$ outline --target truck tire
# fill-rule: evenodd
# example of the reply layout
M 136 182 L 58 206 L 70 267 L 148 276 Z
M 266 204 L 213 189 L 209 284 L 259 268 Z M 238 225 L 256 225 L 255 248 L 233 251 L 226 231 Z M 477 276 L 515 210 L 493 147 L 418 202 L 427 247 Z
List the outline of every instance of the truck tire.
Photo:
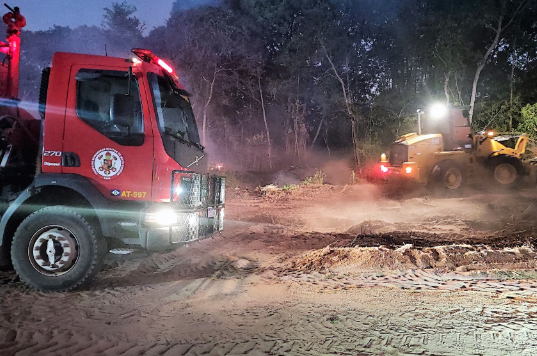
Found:
M 433 177 L 432 175 L 433 182 L 434 187 L 449 191 L 453 191 L 459 189 L 464 183 L 464 177 L 463 172 L 456 164 L 449 162 L 441 162 L 433 171 Z
M 21 279 L 32 288 L 46 292 L 65 292 L 81 286 L 89 281 L 97 274 L 101 267 L 106 253 L 106 240 L 100 237 L 84 217 L 72 209 L 64 206 L 53 206 L 41 209 L 28 216 L 21 224 L 16 231 L 12 242 L 11 255 L 14 268 Z M 53 264 L 49 261 L 54 258 Z

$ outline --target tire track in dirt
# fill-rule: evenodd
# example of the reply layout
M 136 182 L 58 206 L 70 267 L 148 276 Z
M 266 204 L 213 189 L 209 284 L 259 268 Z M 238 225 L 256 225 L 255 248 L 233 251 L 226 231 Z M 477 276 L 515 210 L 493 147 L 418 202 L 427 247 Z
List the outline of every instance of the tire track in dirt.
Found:
M 170 303 L 190 303 L 193 293 L 208 293 L 212 288 L 222 290 L 229 280 L 212 281 L 208 279 L 193 280 L 178 290 L 178 283 L 166 285 L 168 296 L 179 295 L 181 290 L 188 289 L 192 292 L 178 299 L 163 300 L 152 307 L 170 315 L 152 315 L 147 312 L 126 313 L 121 321 L 121 311 L 99 314 L 100 320 L 86 320 L 62 324 L 55 320 L 37 325 L 30 323 L 8 327 L 3 319 L 0 323 L 0 349 L 3 355 L 120 355 L 197 355 L 276 354 L 310 355 L 327 354 L 356 355 L 374 355 L 390 353 L 452 355 L 467 354 L 473 352 L 490 355 L 521 355 L 537 348 L 537 307 L 532 305 L 520 304 L 510 306 L 488 305 L 481 308 L 456 306 L 445 308 L 445 305 L 407 303 L 405 307 L 372 311 L 343 304 L 304 303 L 300 301 L 288 302 L 288 298 L 269 305 L 250 305 L 243 309 L 231 308 L 219 312 L 217 320 L 226 319 L 226 323 L 221 328 L 193 329 L 191 334 L 174 335 L 167 327 L 165 319 L 176 324 L 178 318 L 187 323 L 194 319 L 203 325 L 209 325 L 210 316 L 203 312 L 203 306 L 188 313 L 198 313 L 192 318 L 176 313 L 181 309 L 165 307 Z M 163 332 L 162 339 L 141 338 L 136 334 L 130 335 L 124 327 L 133 322 L 154 326 L 154 333 Z M 82 322 L 104 325 L 101 333 L 91 333 L 82 327 Z M 114 332 L 107 332 L 106 321 L 116 321 Z M 68 317 L 76 318 L 69 307 Z M 93 308 L 100 306 L 95 300 Z M 91 306 L 82 305 L 87 311 Z
M 537 281 L 532 280 L 524 281 L 501 281 L 497 279 L 472 276 L 454 273 L 437 273 L 420 270 L 409 270 L 391 274 L 378 274 L 358 276 L 353 276 L 349 274 L 334 274 L 330 272 L 298 273 L 289 273 L 281 278 L 285 281 L 294 281 L 300 283 L 309 283 L 322 286 L 323 288 L 336 290 L 341 289 L 376 287 L 387 287 L 405 289 L 416 291 L 422 290 L 437 291 L 474 291 L 495 294 L 502 298 L 517 299 L 537 303 Z

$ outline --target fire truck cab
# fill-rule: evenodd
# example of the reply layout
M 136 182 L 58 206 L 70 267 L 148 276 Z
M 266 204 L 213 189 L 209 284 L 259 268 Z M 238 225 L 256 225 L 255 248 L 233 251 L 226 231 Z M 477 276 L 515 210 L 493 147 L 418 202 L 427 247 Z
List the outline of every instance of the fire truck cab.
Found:
M 8 44 L 8 65 L 17 64 L 17 71 L 13 74 L 13 67 L 4 69 L 5 77 L 12 82 L 5 84 L 0 103 L 0 214 L 0 265 L 12 264 L 21 279 L 34 288 L 45 291 L 66 291 L 85 284 L 96 274 L 110 245 L 137 246 L 151 250 L 167 249 L 211 235 L 223 228 L 225 189 L 225 178 L 208 175 L 206 153 L 200 142 L 196 123 L 187 93 L 173 68 L 148 50 L 133 48 L 133 57 L 127 59 L 68 53 L 55 53 L 51 67 L 43 70 L 39 100 L 40 120 L 31 116 L 14 96 L 13 83 L 18 84 L 18 47 L 14 53 Z M 11 13 L 21 16 L 17 8 Z

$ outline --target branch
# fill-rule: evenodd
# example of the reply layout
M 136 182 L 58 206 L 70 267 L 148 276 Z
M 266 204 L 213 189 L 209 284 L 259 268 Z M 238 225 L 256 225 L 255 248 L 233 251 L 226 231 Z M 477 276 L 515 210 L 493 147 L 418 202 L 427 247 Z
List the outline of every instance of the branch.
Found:
M 433 55 L 439 59 L 443 62 L 447 69 L 449 69 L 449 67 L 446 61 L 435 51 L 433 51 Z
M 346 89 L 345 84 L 343 80 L 337 71 L 337 70 L 331 58 L 328 54 L 326 47 L 323 44 L 322 46 L 325 52 L 325 55 L 329 62 L 333 71 L 335 76 L 341 85 L 348 114 L 350 115 L 353 120 L 355 120 L 354 116 L 350 107 L 350 104 L 348 98 Z
M 504 31 L 513 21 L 514 19 L 518 14 L 521 11 L 532 1 L 530 0 L 522 0 L 517 8 L 513 14 L 513 15 L 506 25 L 502 28 L 501 28 L 500 32 Z M 503 14 L 502 15 L 503 17 Z

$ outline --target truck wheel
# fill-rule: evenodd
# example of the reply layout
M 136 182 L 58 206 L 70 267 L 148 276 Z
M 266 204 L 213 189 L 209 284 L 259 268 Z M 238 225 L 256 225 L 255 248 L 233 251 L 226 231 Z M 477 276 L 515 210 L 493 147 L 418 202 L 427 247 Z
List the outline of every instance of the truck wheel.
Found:
M 442 163 L 434 169 L 436 171 L 434 179 L 437 186 L 444 189 L 453 190 L 459 189 L 463 184 L 463 175 L 461 169 L 454 164 L 448 163 Z
M 509 187 L 513 186 L 516 182 L 519 176 L 517 168 L 512 163 L 508 162 L 501 162 L 493 167 L 493 176 L 495 183 L 496 183 L 503 187 Z
M 91 280 L 100 270 L 106 251 L 106 243 L 104 238 L 99 238 L 92 227 L 85 218 L 70 208 L 63 206 L 54 206 L 41 209 L 28 216 L 21 224 L 16 231 L 13 239 L 11 253 L 13 265 L 20 278 L 31 287 L 46 292 L 62 292 L 74 289 Z

